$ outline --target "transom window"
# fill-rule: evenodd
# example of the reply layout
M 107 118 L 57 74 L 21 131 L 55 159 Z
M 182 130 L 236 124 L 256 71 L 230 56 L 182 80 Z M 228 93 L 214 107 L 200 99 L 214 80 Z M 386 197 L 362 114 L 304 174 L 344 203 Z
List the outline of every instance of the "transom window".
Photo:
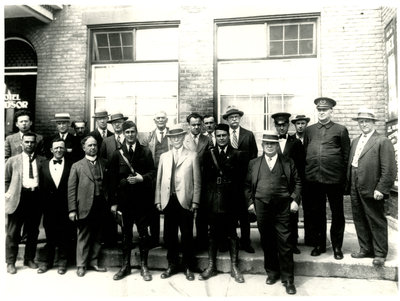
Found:
M 133 60 L 133 34 L 132 30 L 127 32 L 102 32 L 93 34 L 95 35 L 94 59 L 96 61 L 122 61 Z

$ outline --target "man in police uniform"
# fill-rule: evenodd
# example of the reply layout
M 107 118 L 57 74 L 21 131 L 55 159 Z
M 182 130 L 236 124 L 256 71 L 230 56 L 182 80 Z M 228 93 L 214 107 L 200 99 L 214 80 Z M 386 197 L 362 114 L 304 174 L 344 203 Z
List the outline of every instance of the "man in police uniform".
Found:
M 304 144 L 306 152 L 306 161 L 305 174 L 307 189 L 310 193 L 310 208 L 312 240 L 314 247 L 310 256 L 318 256 L 322 253 L 326 252 L 326 231 L 327 227 L 326 210 L 326 199 L 328 199 L 332 215 L 332 220 L 330 232 L 334 258 L 338 260 L 343 259 L 342 247 L 345 224 L 343 204 L 343 197 L 346 179 L 346 172 L 350 148 L 350 141 L 347 128 L 339 124 L 332 122 L 331 118 L 336 101 L 326 97 L 321 97 L 314 100 L 318 111 L 318 123 L 312 125 L 306 128 L 304 139 Z

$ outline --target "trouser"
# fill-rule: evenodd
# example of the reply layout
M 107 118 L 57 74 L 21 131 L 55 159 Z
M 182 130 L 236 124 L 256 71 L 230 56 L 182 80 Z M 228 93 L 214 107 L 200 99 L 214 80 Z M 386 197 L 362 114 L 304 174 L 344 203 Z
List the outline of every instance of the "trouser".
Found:
M 247 204 L 245 205 L 240 207 L 238 214 L 238 219 L 241 233 L 240 240 L 241 247 L 251 245 L 250 234 L 250 224 L 249 215 L 247 209 Z
M 216 242 L 221 242 L 228 238 L 237 240 L 236 223 L 236 218 L 231 215 L 224 213 L 216 214 L 209 215 L 208 220 L 209 228 L 209 232 L 208 234 L 210 239 Z
M 27 235 L 24 258 L 25 261 L 34 260 L 36 254 L 37 242 L 39 231 L 39 226 L 41 218 L 41 209 L 38 202 L 39 198 L 39 195 L 37 191 L 31 191 L 22 189 L 21 194 L 20 201 L 17 208 L 14 213 L 8 215 L 6 239 L 6 263 L 15 263 L 17 258 L 19 244 L 21 236 L 21 229 L 23 224 Z
M 280 199 L 273 199 L 268 204 L 256 199 L 255 204 L 257 223 L 260 235 L 261 245 L 264 252 L 264 266 L 268 276 L 275 278 L 281 277 L 281 281 L 294 281 L 294 266 L 292 246 L 289 241 L 290 231 L 290 208 L 291 198 L 282 198 Z
M 170 197 L 168 204 L 164 210 L 165 225 L 164 234 L 164 238 L 167 251 L 167 259 L 169 264 L 178 264 L 179 256 L 179 246 L 178 229 L 181 233 L 181 238 L 183 265 L 187 268 L 192 268 L 193 262 L 193 213 L 181 206 L 175 194 Z
M 153 206 L 150 213 L 150 232 L 151 238 L 153 241 L 154 242 L 159 243 L 160 239 L 160 214 L 156 206 Z
M 326 207 L 326 199 L 328 198 L 329 203 L 332 214 L 332 219 L 330 233 L 333 248 L 342 248 L 345 225 L 344 211 L 343 206 L 343 184 L 326 184 L 313 182 L 309 184 L 309 188 L 312 189 L 312 197 L 310 200 L 311 225 L 312 233 L 312 240 L 314 243 L 314 247 L 318 246 L 322 248 L 326 248 L 326 232 L 327 228 Z
M 361 250 L 368 253 L 372 253 L 378 257 L 386 257 L 388 252 L 388 227 L 384 209 L 384 200 L 376 200 L 372 197 L 366 197 L 361 194 L 358 185 L 358 172 L 357 168 L 352 167 L 351 176 L 351 200 L 354 223 L 360 247 Z
M 313 246 L 314 244 L 312 241 L 312 236 L 311 232 L 312 232 L 311 228 L 312 218 L 310 204 L 311 203 L 310 198 L 313 196 L 309 194 L 309 191 L 308 184 L 306 181 L 303 186 L 302 193 L 302 199 L 301 204 L 303 209 L 303 213 L 304 235 L 304 242 L 306 245 Z
M 208 241 L 207 236 L 208 229 L 207 220 L 207 214 L 204 209 L 200 207 L 197 212 L 195 223 L 196 227 L 196 239 L 198 243 L 202 243 L 207 244 Z
M 290 233 L 289 240 L 292 246 L 295 247 L 297 246 L 298 242 L 298 223 L 299 215 L 298 210 L 297 212 L 293 212 L 295 213 L 290 212 L 290 224 L 289 222 L 290 228 Z

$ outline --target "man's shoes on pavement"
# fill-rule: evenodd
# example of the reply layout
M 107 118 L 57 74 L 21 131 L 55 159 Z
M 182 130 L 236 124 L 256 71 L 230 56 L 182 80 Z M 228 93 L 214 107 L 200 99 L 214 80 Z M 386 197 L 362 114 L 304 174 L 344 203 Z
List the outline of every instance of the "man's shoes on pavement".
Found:
M 302 252 L 297 248 L 299 247 L 295 246 L 292 248 L 293 253 L 295 254 L 299 254 Z
M 322 253 L 325 253 L 326 252 L 326 248 L 323 248 L 319 246 L 315 247 L 314 248 L 311 252 L 311 256 L 318 256 Z
M 59 266 L 58 269 L 58 274 L 63 275 L 65 274 L 67 270 L 65 266 Z
M 98 272 L 107 272 L 107 269 L 104 267 L 100 267 L 97 265 L 91 265 L 93 266 L 89 266 L 88 269 L 88 270 L 92 270 Z
M 168 278 L 177 273 L 178 271 L 177 267 L 174 265 L 169 265 L 167 269 L 161 274 L 161 278 L 164 279 Z
M 113 276 L 113 280 L 120 280 L 124 278 L 130 274 L 131 272 L 131 266 L 129 265 L 123 265 L 120 270 Z
M 266 284 L 268 285 L 272 285 L 276 283 L 279 279 L 279 276 L 271 277 L 273 276 L 268 276 L 266 280 Z
M 8 263 L 7 266 L 7 273 L 14 274 L 16 274 L 17 271 L 14 263 Z
M 184 273 L 186 277 L 187 280 L 192 281 L 194 280 L 194 275 L 192 271 L 188 268 L 186 268 Z
M 286 293 L 289 294 L 296 294 L 296 288 L 293 282 L 291 281 L 286 281 L 282 283 L 284 284 L 282 285 L 284 285 L 286 289 Z
M 37 271 L 38 274 L 42 274 L 47 272 L 49 270 L 49 266 L 47 265 L 43 265 L 39 267 Z
M 340 260 L 344 258 L 342 257 L 344 257 L 342 252 L 340 248 L 334 248 L 333 253 L 334 251 L 334 257 L 336 260 Z
M 374 255 L 372 253 L 360 250 L 359 252 L 355 252 L 351 253 L 351 257 L 354 258 L 360 259 L 361 258 L 374 258 Z
M 86 272 L 86 268 L 81 266 L 82 267 L 78 267 L 77 270 L 77 275 L 78 277 L 82 277 L 84 276 Z
M 24 262 L 24 266 L 27 266 L 32 269 L 37 269 L 38 267 L 38 265 L 32 260 L 27 260 L 25 261 Z
M 385 260 L 387 260 L 383 257 L 375 257 L 373 260 L 373 266 L 376 267 L 380 267 L 384 266 Z

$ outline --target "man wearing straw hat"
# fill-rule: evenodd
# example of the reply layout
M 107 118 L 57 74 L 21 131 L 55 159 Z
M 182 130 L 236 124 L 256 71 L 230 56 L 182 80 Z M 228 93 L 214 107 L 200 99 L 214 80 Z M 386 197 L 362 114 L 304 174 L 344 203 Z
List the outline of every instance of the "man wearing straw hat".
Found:
M 388 196 L 396 178 L 396 165 L 394 147 L 389 139 L 379 134 L 375 129 L 375 122 L 379 119 L 376 119 L 373 111 L 368 109 L 363 108 L 359 110 L 357 117 L 351 119 L 357 121 L 362 134 L 352 141 L 347 174 L 352 206 L 353 218 L 360 247 L 360 251 L 351 253 L 352 258 L 365 258 L 369 257 L 374 258 L 372 262 L 374 266 L 379 267 L 383 266 L 388 252 L 388 229 L 387 220 L 385 216 L 384 201 Z
M 296 294 L 296 289 L 294 283 L 294 266 L 292 245 L 290 239 L 290 214 L 298 211 L 298 205 L 300 200 L 301 188 L 301 180 L 299 176 L 293 160 L 279 153 L 279 139 L 275 131 L 267 131 L 263 134 L 262 141 L 263 155 L 249 162 L 248 171 L 245 184 L 245 193 L 249 212 L 255 212 L 257 219 L 257 224 L 260 234 L 261 245 L 264 252 L 264 266 L 268 276 L 265 284 L 272 285 L 280 279 L 285 287 L 288 294 Z
M 103 109 L 100 109 L 93 114 L 95 115 L 91 117 L 94 118 L 97 128 L 88 134 L 93 137 L 97 140 L 97 142 L 99 147 L 101 147 L 103 139 L 104 139 L 113 135 L 113 133 L 107 129 L 107 123 L 109 119 L 109 115 L 107 111 Z

